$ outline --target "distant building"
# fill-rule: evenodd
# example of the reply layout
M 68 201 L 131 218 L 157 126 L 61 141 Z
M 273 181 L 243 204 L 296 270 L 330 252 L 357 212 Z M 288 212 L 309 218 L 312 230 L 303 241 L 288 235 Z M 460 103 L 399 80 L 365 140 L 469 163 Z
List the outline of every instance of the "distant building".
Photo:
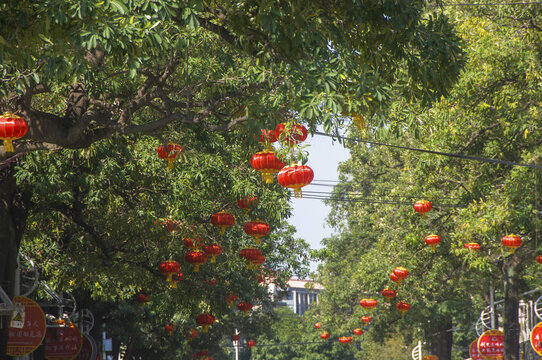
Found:
M 325 289 L 321 284 L 311 280 L 291 279 L 287 282 L 288 287 L 285 292 L 277 289 L 275 284 L 269 284 L 269 291 L 276 302 L 277 306 L 288 306 L 292 311 L 298 315 L 303 315 L 312 304 L 318 304 L 318 294 Z

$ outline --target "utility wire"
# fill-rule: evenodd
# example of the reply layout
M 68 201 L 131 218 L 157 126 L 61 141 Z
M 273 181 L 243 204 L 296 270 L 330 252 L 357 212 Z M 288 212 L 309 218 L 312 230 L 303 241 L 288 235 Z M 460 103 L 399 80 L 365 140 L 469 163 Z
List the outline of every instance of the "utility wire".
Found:
M 542 2 L 540 1 L 536 1 L 528 2 L 530 1 L 526 1 L 524 2 L 519 2 L 497 3 L 456 3 L 458 4 L 450 3 L 442 4 L 442 6 L 450 7 L 459 6 L 506 6 L 511 5 L 509 6 L 518 5 L 531 5 L 542 4 Z
M 542 169 L 541 165 L 519 163 L 511 161 L 502 160 L 472 156 L 454 153 L 450 153 L 416 148 L 409 147 L 369 141 L 363 140 L 358 138 L 354 138 L 346 137 L 339 135 L 331 135 L 321 132 L 316 132 L 313 134 L 322 136 L 333 137 L 333 138 L 337 137 L 344 140 L 378 146 L 382 146 L 412 151 L 427 153 L 444 156 L 469 160 L 481 162 L 499 164 L 511 166 L 518 166 L 537 169 Z

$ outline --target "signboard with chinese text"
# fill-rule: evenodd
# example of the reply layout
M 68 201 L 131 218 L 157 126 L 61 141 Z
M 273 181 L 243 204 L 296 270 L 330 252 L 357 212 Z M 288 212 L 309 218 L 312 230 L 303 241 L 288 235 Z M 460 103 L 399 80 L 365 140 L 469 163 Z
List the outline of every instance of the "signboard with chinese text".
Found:
M 478 350 L 478 338 L 471 343 L 469 350 L 469 354 L 471 359 L 474 360 L 484 360 L 484 359 L 481 355 Z
M 13 303 L 24 306 L 24 316 L 22 319 L 24 323 L 22 328 L 16 327 L 10 327 L 7 350 L 7 355 L 15 357 L 16 356 L 24 356 L 34 351 L 42 342 L 45 336 L 46 330 L 46 322 L 44 313 L 38 304 L 31 299 L 20 296 L 13 297 Z M 17 317 L 16 322 L 20 320 Z
M 532 347 L 537 354 L 542 355 L 542 322 L 539 322 L 532 330 L 530 339 Z
M 502 331 L 496 330 L 488 330 L 482 334 L 478 340 L 477 346 L 479 352 L 483 359 L 488 360 L 502 360 L 503 356 L 503 348 L 504 336 Z
M 83 341 L 81 350 L 75 359 L 76 360 L 93 360 L 93 348 L 89 335 L 83 334 Z
M 45 358 L 48 360 L 74 360 L 80 351 L 82 346 L 82 336 L 77 327 L 49 327 L 47 330 L 45 340 Z

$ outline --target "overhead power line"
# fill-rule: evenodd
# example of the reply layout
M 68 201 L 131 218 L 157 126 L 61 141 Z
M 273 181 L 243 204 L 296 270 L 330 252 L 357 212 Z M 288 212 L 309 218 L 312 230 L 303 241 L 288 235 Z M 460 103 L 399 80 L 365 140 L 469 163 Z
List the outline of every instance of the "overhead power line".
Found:
M 450 3 L 442 4 L 442 6 L 452 7 L 459 6 L 505 6 L 526 5 L 533 5 L 542 4 L 542 2 L 540 1 L 527 1 L 523 2 L 516 2 L 494 3 Z

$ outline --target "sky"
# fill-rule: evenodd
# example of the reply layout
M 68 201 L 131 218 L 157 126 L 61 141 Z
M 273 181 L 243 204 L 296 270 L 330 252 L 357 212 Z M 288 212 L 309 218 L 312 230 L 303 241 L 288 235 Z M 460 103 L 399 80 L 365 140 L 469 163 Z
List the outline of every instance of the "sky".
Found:
M 297 236 L 307 241 L 310 245 L 312 249 L 318 249 L 322 247 L 320 243 L 322 239 L 331 235 L 333 231 L 330 227 L 326 225 L 326 218 L 330 210 L 321 200 L 308 199 L 304 198 L 298 199 L 292 197 L 293 214 L 288 221 L 291 225 L 295 226 L 297 230 Z M 333 142 L 332 138 L 323 136 L 310 136 L 309 136 L 302 145 L 306 144 L 311 145 L 306 149 L 309 153 L 307 165 L 313 169 L 315 175 L 313 181 L 330 180 L 338 180 L 338 172 L 337 168 L 339 163 L 349 158 L 349 150 L 345 149 L 338 141 Z M 333 188 L 308 185 L 301 190 L 323 191 L 331 192 Z M 316 271 L 317 263 L 311 263 L 310 271 Z

